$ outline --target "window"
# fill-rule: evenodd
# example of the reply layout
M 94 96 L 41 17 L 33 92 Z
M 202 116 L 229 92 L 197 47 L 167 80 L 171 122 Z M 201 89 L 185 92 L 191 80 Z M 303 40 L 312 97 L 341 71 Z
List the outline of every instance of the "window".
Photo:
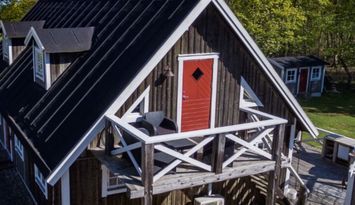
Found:
M 3 38 L 2 44 L 3 50 L 2 48 L 3 52 L 3 58 L 4 60 L 8 60 L 9 58 L 9 49 L 10 51 L 9 44 L 9 39 L 5 37 L 6 38 Z
M 321 67 L 313 67 L 312 69 L 311 76 L 311 80 L 320 80 L 321 74 Z
M 108 195 L 118 194 L 121 193 L 125 193 L 127 190 L 126 186 L 125 186 L 119 178 L 118 175 L 112 173 L 106 166 L 102 165 L 102 197 L 106 197 Z
M 44 58 L 44 54 L 42 50 L 36 47 L 35 46 L 34 53 L 34 63 L 35 77 L 45 82 L 45 71 Z
M 34 165 L 35 175 L 35 181 L 37 185 L 38 185 L 40 189 L 46 197 L 47 199 L 47 185 L 45 179 L 40 171 L 36 165 Z
M 288 69 L 286 72 L 286 83 L 291 83 L 296 82 L 297 70 L 298 69 Z
M 22 144 L 21 141 L 19 141 L 16 135 L 14 135 L 15 143 L 15 150 L 23 161 L 24 161 L 24 149 Z

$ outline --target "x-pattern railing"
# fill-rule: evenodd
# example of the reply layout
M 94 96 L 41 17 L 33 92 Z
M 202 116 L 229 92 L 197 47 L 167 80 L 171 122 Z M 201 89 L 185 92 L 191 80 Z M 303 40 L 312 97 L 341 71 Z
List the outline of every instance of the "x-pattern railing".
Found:
M 118 137 L 122 145 L 119 149 L 116 149 L 111 152 L 112 155 L 117 155 L 126 152 L 133 165 L 140 176 L 142 175 L 142 169 L 132 153 L 132 150 L 141 148 L 143 143 L 146 144 L 154 144 L 154 149 L 176 158 L 172 162 L 155 174 L 152 181 L 155 182 L 184 162 L 200 169 L 210 172 L 212 171 L 212 166 L 200 160 L 194 159 L 193 155 L 211 142 L 217 137 L 222 134 L 228 139 L 240 145 L 233 155 L 223 162 L 223 169 L 232 163 L 246 152 L 248 151 L 271 160 L 271 154 L 262 149 L 258 148 L 257 145 L 262 142 L 267 142 L 268 151 L 272 149 L 269 143 L 271 141 L 270 136 L 274 129 L 273 127 L 278 125 L 287 123 L 286 120 L 249 108 L 242 108 L 243 111 L 258 117 L 263 118 L 263 120 L 258 119 L 253 122 L 223 127 L 194 131 L 156 136 L 149 136 L 129 124 L 116 116 L 112 115 L 106 117 L 113 125 L 115 136 Z M 164 142 L 185 139 L 191 139 L 198 137 L 202 137 L 203 140 L 185 152 L 179 152 L 165 145 Z M 258 129 L 259 133 L 255 138 L 249 141 L 244 140 L 239 137 L 237 132 L 249 130 L 251 129 Z M 128 145 L 122 134 L 121 130 L 136 138 L 139 142 Z

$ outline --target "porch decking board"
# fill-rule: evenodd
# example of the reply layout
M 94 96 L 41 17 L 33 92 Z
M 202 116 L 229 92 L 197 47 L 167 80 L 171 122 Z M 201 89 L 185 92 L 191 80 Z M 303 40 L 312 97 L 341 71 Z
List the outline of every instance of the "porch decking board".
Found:
M 161 194 L 175 190 L 180 190 L 197 186 L 204 185 L 211 183 L 219 182 L 242 177 L 268 172 L 275 168 L 275 161 L 267 160 L 249 153 L 248 154 L 239 158 L 233 164 L 233 166 L 224 168 L 222 173 L 216 174 L 213 172 L 202 171 L 184 164 L 176 169 L 176 173 L 169 173 L 161 178 L 153 184 L 153 195 Z M 144 188 L 141 182 L 141 177 L 139 177 L 136 170 L 124 158 L 105 156 L 104 151 L 102 150 L 90 150 L 97 158 L 100 161 L 108 167 L 111 172 L 119 174 L 119 178 L 128 188 L 128 194 L 130 199 L 140 198 L 144 196 Z M 157 166 L 154 166 L 154 172 L 156 173 L 163 168 Z M 283 161 L 282 166 L 283 168 L 289 165 L 288 161 Z

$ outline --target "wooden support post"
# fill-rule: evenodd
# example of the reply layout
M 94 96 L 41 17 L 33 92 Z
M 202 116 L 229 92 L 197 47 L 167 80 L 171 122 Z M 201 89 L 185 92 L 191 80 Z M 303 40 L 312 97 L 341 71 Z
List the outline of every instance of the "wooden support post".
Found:
M 213 143 L 212 162 L 212 171 L 213 171 L 217 174 L 218 174 L 222 173 L 223 169 L 223 164 L 225 148 L 225 142 L 226 140 L 225 135 L 221 134 L 215 137 Z
M 339 144 L 336 142 L 334 142 L 334 147 L 333 152 L 332 161 L 335 163 L 337 159 L 338 151 Z
M 142 181 L 144 188 L 144 196 L 142 200 L 142 204 L 145 205 L 152 205 L 153 203 L 153 189 L 152 185 L 153 185 L 154 165 L 154 144 L 142 144 L 142 159 L 141 163 L 142 173 Z
M 284 139 L 285 124 L 277 126 L 277 127 L 274 132 L 272 147 L 272 160 L 275 161 L 275 166 L 274 170 L 269 172 L 268 189 L 268 194 L 266 198 L 266 205 L 274 205 L 276 201 L 276 195 L 277 191 L 280 187 L 279 186 L 280 182 L 281 164 L 282 147 Z

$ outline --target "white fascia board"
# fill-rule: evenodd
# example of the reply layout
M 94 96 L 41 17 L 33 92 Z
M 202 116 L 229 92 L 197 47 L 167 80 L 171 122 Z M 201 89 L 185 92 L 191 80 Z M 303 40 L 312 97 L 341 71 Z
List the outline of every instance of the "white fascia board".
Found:
M 45 50 L 45 48 L 40 40 L 39 36 L 38 35 L 33 27 L 31 27 L 31 28 L 25 39 L 25 41 L 24 41 L 26 46 L 28 46 L 29 43 L 32 38 L 34 38 L 36 42 L 37 46 L 43 50 Z
M 162 46 L 153 56 L 141 70 L 131 83 L 131 84 L 127 86 L 125 90 L 118 96 L 114 102 L 109 108 L 95 123 L 84 135 L 79 142 L 64 159 L 54 170 L 47 178 L 46 180 L 48 184 L 53 185 L 58 181 L 86 148 L 87 146 L 94 138 L 99 131 L 104 128 L 106 120 L 105 116 L 113 114 L 123 105 L 130 96 L 137 88 L 140 84 L 149 74 L 166 54 L 175 44 L 188 29 L 201 13 L 202 13 L 212 0 L 201 0 L 189 14 L 185 18 L 181 24 L 177 27 L 173 33 L 165 42 Z M 26 38 L 27 44 L 32 35 L 36 39 L 37 34 L 30 34 L 36 32 L 32 27 L 29 33 Z M 40 45 L 44 48 L 42 44 Z
M 282 80 L 276 72 L 268 60 L 245 29 L 228 6 L 223 0 L 211 0 L 217 8 L 222 14 L 235 32 L 240 37 L 244 44 L 248 49 L 269 78 L 280 92 L 281 95 L 286 101 L 290 106 L 298 118 L 301 122 L 307 129 L 310 134 L 314 137 L 318 136 L 319 132 L 311 121 L 306 114 L 295 98 L 286 86 Z
M 0 23 L 1 28 L 4 35 L 4 36 L 8 36 L 7 35 L 3 22 L 3 20 L 1 20 Z

